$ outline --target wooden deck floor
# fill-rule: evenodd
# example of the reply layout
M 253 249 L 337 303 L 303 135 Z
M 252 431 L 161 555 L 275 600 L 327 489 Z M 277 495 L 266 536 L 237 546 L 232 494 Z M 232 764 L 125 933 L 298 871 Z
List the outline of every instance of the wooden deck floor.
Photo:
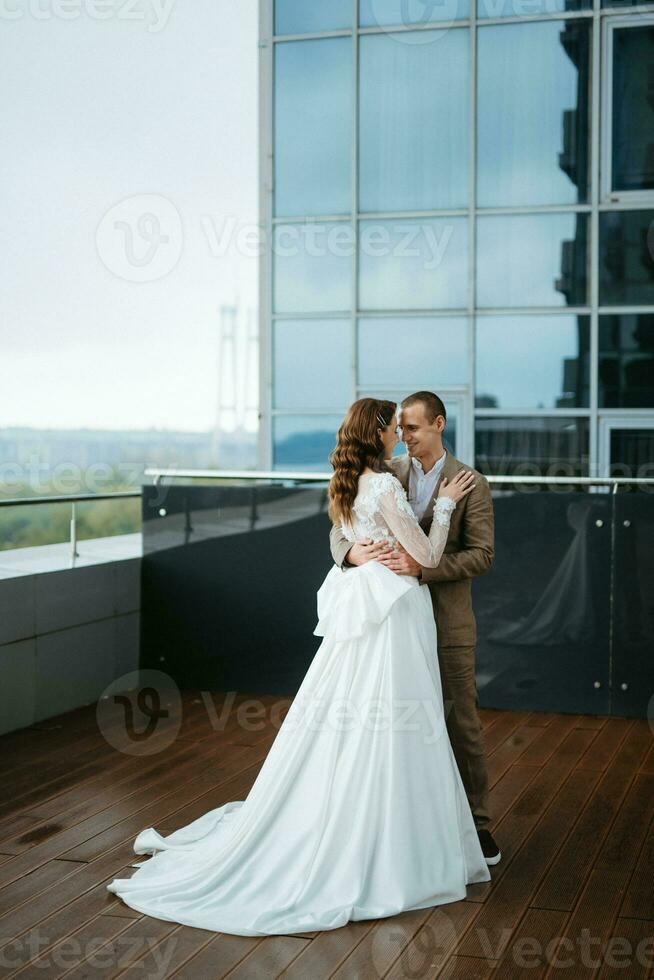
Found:
M 168 978 L 202 980 L 286 977 L 300 980 L 458 977 L 646 977 L 654 974 L 654 742 L 648 722 L 602 717 L 495 711 L 482 711 L 490 772 L 493 827 L 504 856 L 488 883 L 468 887 L 467 900 L 387 919 L 361 922 L 330 932 L 257 940 L 183 927 L 139 915 L 105 891 L 108 880 L 132 875 L 133 839 L 147 825 L 167 834 L 221 803 L 245 797 L 278 730 L 270 715 L 278 699 L 264 698 L 265 711 L 259 730 L 244 730 L 237 720 L 237 698 L 223 727 L 217 731 L 199 694 L 186 694 L 180 735 L 160 755 L 134 756 L 112 749 L 98 729 L 94 708 L 87 708 L 0 738 L 1 801 L 0 806 L 0 978 Z

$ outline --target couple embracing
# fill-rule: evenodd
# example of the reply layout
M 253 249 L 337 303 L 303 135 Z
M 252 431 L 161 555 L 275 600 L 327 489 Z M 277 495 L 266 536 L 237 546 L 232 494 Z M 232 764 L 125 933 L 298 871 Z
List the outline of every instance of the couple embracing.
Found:
M 232 934 L 258 936 L 335 929 L 353 920 L 371 919 L 462 900 L 468 884 L 491 880 L 489 869 L 501 856 L 489 829 L 488 780 L 475 677 L 475 625 L 470 592 L 471 579 L 488 570 L 493 560 L 493 507 L 487 480 L 455 459 L 442 445 L 447 415 L 442 401 L 432 392 L 417 392 L 400 403 L 366 397 L 352 404 L 338 432 L 329 491 L 333 565 L 319 590 L 317 635 L 323 639 L 246 800 L 226 803 L 165 837 L 148 827 L 135 838 L 134 852 L 153 855 L 128 879 L 115 879 L 107 887 L 135 909 L 153 917 Z M 409 453 L 392 456 L 401 436 Z

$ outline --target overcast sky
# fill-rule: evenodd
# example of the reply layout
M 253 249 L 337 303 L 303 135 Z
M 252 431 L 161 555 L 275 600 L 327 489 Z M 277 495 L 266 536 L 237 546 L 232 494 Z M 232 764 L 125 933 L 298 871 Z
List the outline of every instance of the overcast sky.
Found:
M 237 302 L 244 312 L 256 307 L 257 259 L 240 253 L 233 240 L 217 245 L 226 223 L 236 231 L 257 221 L 257 5 L 255 0 L 144 0 L 134 3 L 89 0 L 16 0 L 1 17 L 0 95 L 3 143 L 0 159 L 0 203 L 5 234 L 0 275 L 0 426 L 208 429 L 216 418 L 219 307 Z

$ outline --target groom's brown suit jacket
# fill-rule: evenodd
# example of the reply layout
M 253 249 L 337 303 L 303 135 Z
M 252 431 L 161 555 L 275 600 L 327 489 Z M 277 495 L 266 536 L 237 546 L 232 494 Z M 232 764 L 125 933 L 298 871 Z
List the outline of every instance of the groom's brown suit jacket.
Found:
M 476 623 L 472 605 L 471 580 L 489 570 L 494 557 L 494 513 L 489 483 L 477 470 L 475 488 L 458 503 L 452 515 L 447 542 L 439 564 L 436 568 L 421 568 L 421 580 L 429 587 L 437 626 L 439 647 L 466 646 L 476 644 Z M 335 524 L 330 534 L 331 551 L 335 563 L 344 569 L 345 556 L 353 543 L 347 540 L 339 526 Z M 390 466 L 408 494 L 411 461 L 408 455 L 391 458 Z M 448 452 L 441 476 L 451 480 L 463 467 L 470 470 Z M 433 518 L 433 505 L 438 493 L 440 478 L 420 524 L 427 534 Z

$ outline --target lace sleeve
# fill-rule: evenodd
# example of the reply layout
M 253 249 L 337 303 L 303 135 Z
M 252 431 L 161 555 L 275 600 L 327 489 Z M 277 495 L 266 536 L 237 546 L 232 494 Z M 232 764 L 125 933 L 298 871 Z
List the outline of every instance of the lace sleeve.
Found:
M 389 529 L 410 555 L 424 567 L 435 568 L 439 563 L 448 537 L 451 515 L 456 507 L 456 502 L 447 497 L 437 498 L 434 507 L 434 517 L 428 537 L 422 530 L 412 510 L 402 486 L 397 479 L 393 477 L 393 481 L 378 500 L 378 507 Z

